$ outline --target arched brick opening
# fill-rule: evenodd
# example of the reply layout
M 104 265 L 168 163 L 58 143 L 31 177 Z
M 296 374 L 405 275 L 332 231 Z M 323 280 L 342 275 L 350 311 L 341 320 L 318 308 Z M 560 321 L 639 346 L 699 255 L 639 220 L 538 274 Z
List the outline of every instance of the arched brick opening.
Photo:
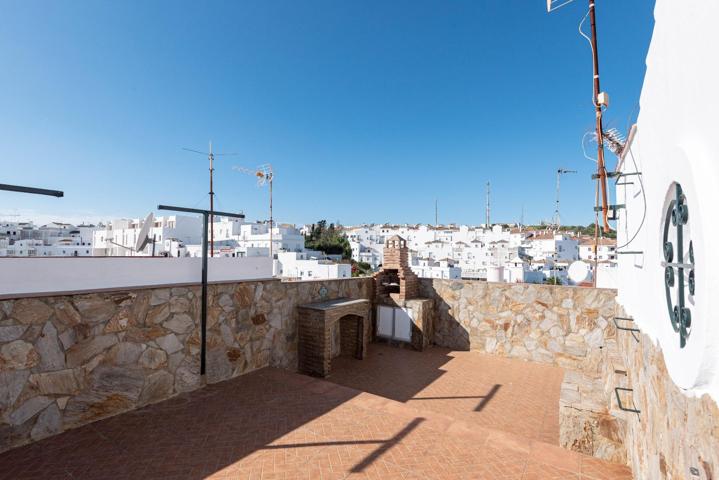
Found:
M 298 368 L 301 372 L 324 377 L 330 375 L 331 359 L 339 355 L 351 356 L 358 359 L 363 359 L 366 354 L 370 328 L 370 302 L 365 299 L 348 299 L 345 298 L 318 303 L 298 306 Z

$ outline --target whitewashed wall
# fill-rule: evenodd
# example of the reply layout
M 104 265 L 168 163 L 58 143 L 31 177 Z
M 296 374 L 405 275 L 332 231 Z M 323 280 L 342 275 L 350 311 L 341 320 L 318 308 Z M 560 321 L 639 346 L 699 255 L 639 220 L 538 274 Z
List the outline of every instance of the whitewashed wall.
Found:
M 619 255 L 619 295 L 618 300 L 635 319 L 638 326 L 662 347 L 670 375 L 676 384 L 692 395 L 707 393 L 719 401 L 719 309 L 715 308 L 715 295 L 719 294 L 719 251 L 715 240 L 719 237 L 719 150 L 717 146 L 719 127 L 719 98 L 716 93 L 719 74 L 719 58 L 717 54 L 716 21 L 719 16 L 719 2 L 712 0 L 675 1 L 657 0 L 655 10 L 655 27 L 647 60 L 647 70 L 641 96 L 638 130 L 632 151 L 644 184 L 647 208 L 644 224 L 635 241 L 620 250 L 644 252 L 637 255 Z M 691 305 L 693 330 L 685 348 L 679 349 L 679 335 L 671 327 L 665 300 L 662 246 L 663 223 L 667 193 L 673 181 L 681 184 L 688 198 L 689 218 L 697 265 L 695 305 Z M 617 188 L 617 203 L 626 203 L 628 207 L 619 224 L 618 246 L 628 241 L 640 225 L 644 209 L 643 195 L 637 177 L 625 177 L 635 185 Z M 622 171 L 629 172 L 636 170 L 629 155 Z
M 67 293 L 107 289 L 197 283 L 201 281 L 201 258 L 103 257 L 69 258 L 0 258 L 0 298 L 11 296 L 56 293 Z M 272 264 L 270 259 L 266 257 L 232 258 L 208 258 L 208 282 L 220 282 L 267 279 L 272 277 Z

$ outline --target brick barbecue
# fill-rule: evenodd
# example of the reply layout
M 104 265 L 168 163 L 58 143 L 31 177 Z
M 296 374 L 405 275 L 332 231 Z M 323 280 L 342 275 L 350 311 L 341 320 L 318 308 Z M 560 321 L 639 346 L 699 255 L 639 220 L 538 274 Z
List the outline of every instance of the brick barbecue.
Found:
M 332 339 L 337 332 L 339 339 L 339 354 L 353 357 L 357 359 L 363 359 L 366 355 L 370 331 L 370 302 L 365 299 L 357 299 L 342 298 L 333 300 L 298 306 L 298 328 L 299 332 L 298 347 L 298 368 L 300 372 L 322 377 L 330 376 L 332 355 Z
M 399 303 L 419 297 L 419 279 L 411 270 L 409 264 L 409 251 L 407 247 L 406 240 L 396 235 L 391 237 L 385 242 L 382 269 L 374 275 L 377 302 L 392 300 Z

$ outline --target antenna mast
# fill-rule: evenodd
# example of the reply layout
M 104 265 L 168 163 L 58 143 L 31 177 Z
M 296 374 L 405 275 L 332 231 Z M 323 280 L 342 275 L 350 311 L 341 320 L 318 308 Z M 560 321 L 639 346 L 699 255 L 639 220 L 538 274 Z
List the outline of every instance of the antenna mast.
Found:
M 210 197 L 210 216 L 209 220 L 210 224 L 210 241 L 211 257 L 214 257 L 214 200 L 213 177 L 214 167 L 213 169 L 214 160 L 214 156 L 212 150 L 212 143 L 210 139 L 209 144 L 209 150 L 208 154 L 209 166 L 209 179 L 210 189 L 209 193 Z
M 235 153 L 213 153 L 212 145 L 212 141 L 209 141 L 209 148 L 208 152 L 203 152 L 187 148 L 183 148 L 183 150 L 203 155 L 207 155 L 209 163 L 209 184 L 210 188 L 209 192 L 210 200 L 210 208 L 209 210 L 210 214 L 209 218 L 210 236 L 210 256 L 214 258 L 214 197 L 215 195 L 213 185 L 214 161 L 215 156 L 231 156 L 238 155 Z
M 486 227 L 489 228 L 490 224 L 490 182 L 487 182 L 486 185 Z
M 556 173 L 556 192 L 555 209 L 553 223 L 555 227 L 555 230 L 559 230 L 561 224 L 560 209 L 560 183 L 561 175 L 569 173 L 576 173 L 578 171 L 559 168 Z
M 439 199 L 435 198 L 435 226 L 438 226 L 438 200 Z
M 258 188 L 268 183 L 269 189 L 269 250 L 270 258 L 273 259 L 273 188 L 274 174 L 271 164 L 263 164 L 254 169 L 248 169 L 243 167 L 235 166 L 232 169 L 252 176 L 257 177 L 257 182 Z
M 600 98 L 600 82 L 597 39 L 595 8 L 595 0 L 589 0 L 589 12 L 591 27 L 591 40 L 593 60 L 593 101 L 596 113 L 596 132 L 598 148 L 597 161 L 597 165 L 598 181 L 601 189 L 602 205 L 602 212 L 603 228 L 605 233 L 609 233 L 610 229 L 608 223 L 608 211 L 607 188 L 606 181 L 607 175 L 604 158 L 604 138 L 602 120 L 603 113 L 602 106 L 607 104 L 604 100 Z

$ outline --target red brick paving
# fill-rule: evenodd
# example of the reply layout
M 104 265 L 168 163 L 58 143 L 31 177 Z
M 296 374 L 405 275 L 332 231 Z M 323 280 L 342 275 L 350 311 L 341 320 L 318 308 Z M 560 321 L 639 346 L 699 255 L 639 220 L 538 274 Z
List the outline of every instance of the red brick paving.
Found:
M 328 380 L 340 384 L 402 402 L 421 411 L 429 410 L 446 414 L 460 420 L 480 426 L 497 429 L 553 444 L 559 444 L 559 420 L 558 409 L 560 388 L 564 374 L 560 367 L 526 362 L 473 352 L 464 352 L 433 348 L 420 352 L 372 343 L 369 357 L 359 363 L 347 357 L 333 358 L 332 373 Z
M 628 468 L 586 457 L 534 439 L 481 426 L 473 414 L 455 416 L 461 407 L 442 412 L 434 406 L 417 410 L 410 400 L 404 403 L 321 380 L 268 368 L 151 406 L 104 420 L 0 455 L 0 479 L 148 479 L 152 478 L 171 479 L 384 479 L 631 479 Z M 474 364 L 481 369 L 484 361 L 453 354 L 445 354 L 461 361 L 445 363 L 445 370 Z M 490 412 L 490 404 L 506 400 L 500 393 L 509 382 L 503 378 L 503 386 L 479 413 Z M 470 382 L 465 397 L 481 392 Z M 534 433 L 541 432 L 543 423 L 533 419 Z M 436 378 L 449 378 L 445 372 Z M 524 369 L 532 365 L 519 362 Z M 521 399 L 513 405 L 525 405 Z

